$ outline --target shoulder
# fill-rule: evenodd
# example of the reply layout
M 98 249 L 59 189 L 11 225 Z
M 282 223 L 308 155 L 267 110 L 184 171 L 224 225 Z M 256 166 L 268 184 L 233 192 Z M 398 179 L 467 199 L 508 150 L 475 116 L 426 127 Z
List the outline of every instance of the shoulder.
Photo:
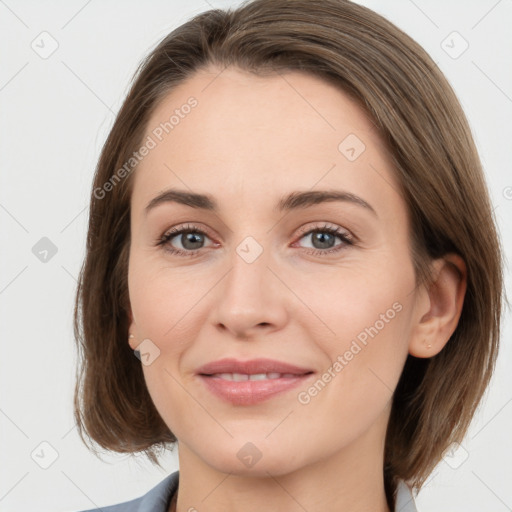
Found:
M 145 494 L 138 498 L 118 504 L 91 509 L 79 512 L 97 512 L 99 508 L 102 512 L 167 512 L 169 504 L 178 486 L 179 476 L 179 470 L 168 476 Z
M 167 512 L 169 504 L 178 487 L 179 479 L 179 470 L 168 476 L 144 495 L 136 499 L 113 505 L 101 507 L 102 512 Z M 413 494 L 411 488 L 401 479 L 397 486 L 395 511 L 404 512 L 418 512 L 416 506 Z M 98 508 L 80 511 L 81 512 L 96 512 Z
M 395 512 L 418 512 L 412 490 L 407 483 L 403 480 L 399 480 L 397 487 L 396 493 L 396 497 Z

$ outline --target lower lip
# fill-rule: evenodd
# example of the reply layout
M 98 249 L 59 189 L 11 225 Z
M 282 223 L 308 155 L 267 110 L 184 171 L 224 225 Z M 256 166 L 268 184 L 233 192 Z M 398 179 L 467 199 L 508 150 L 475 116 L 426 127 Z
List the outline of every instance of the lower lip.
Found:
M 290 390 L 302 384 L 313 375 L 312 373 L 293 377 L 283 377 L 275 379 L 271 379 L 251 381 L 232 381 L 212 376 L 199 375 L 200 378 L 211 392 L 222 399 L 236 405 L 251 405 L 260 403 L 282 393 Z

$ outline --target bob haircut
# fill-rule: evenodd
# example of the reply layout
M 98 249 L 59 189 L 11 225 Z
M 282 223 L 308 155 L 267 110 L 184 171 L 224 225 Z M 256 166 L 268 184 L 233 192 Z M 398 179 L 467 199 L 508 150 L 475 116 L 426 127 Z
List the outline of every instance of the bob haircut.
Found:
M 128 345 L 129 305 L 127 278 L 130 241 L 130 205 L 134 170 L 126 173 L 126 165 L 140 146 L 151 114 L 168 92 L 198 71 L 214 65 L 220 69 L 232 66 L 259 76 L 282 71 L 304 71 L 334 84 L 356 101 L 374 123 L 390 155 L 410 219 L 410 251 L 418 285 L 428 286 L 432 277 L 429 271 L 431 260 L 452 252 L 461 256 L 467 267 L 467 290 L 458 326 L 442 351 L 430 359 L 408 356 L 396 389 L 386 435 L 383 473 L 388 501 L 392 504 L 398 478 L 419 489 L 452 442 L 461 442 L 494 371 L 499 342 L 503 284 L 501 247 L 481 164 L 466 117 L 450 85 L 428 54 L 409 36 L 375 12 L 346 0 L 253 0 L 234 9 L 205 11 L 168 34 L 139 65 L 130 89 L 104 145 L 96 168 L 90 202 L 86 255 L 79 275 L 74 314 L 74 332 L 79 352 L 73 410 L 81 439 L 87 445 L 84 434 L 105 449 L 122 453 L 143 452 L 154 463 L 159 465 L 157 449 L 164 450 L 178 440 L 159 415 L 146 387 L 140 362 Z

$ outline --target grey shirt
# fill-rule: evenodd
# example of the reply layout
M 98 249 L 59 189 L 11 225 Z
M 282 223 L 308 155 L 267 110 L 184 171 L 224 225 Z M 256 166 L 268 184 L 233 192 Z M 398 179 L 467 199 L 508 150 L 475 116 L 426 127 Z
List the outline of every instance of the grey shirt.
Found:
M 178 487 L 179 475 L 179 470 L 168 476 L 144 495 L 136 499 L 118 504 L 88 510 L 83 512 L 95 512 L 99 510 L 106 512 L 167 512 L 172 498 Z M 395 512 L 418 512 L 415 503 L 414 498 L 410 489 L 404 481 L 400 481 L 397 490 Z

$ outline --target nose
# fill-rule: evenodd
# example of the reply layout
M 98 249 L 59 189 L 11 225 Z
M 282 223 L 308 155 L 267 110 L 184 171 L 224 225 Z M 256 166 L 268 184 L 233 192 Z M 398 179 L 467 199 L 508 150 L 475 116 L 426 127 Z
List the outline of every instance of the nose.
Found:
M 282 329 L 288 320 L 289 308 L 289 302 L 293 294 L 287 289 L 282 279 L 278 278 L 270 257 L 268 257 L 269 251 L 264 251 L 252 262 L 235 251 L 230 261 L 231 268 L 216 288 L 215 301 L 211 319 L 218 330 L 228 332 L 237 338 L 248 339 L 256 337 L 262 334 Z

